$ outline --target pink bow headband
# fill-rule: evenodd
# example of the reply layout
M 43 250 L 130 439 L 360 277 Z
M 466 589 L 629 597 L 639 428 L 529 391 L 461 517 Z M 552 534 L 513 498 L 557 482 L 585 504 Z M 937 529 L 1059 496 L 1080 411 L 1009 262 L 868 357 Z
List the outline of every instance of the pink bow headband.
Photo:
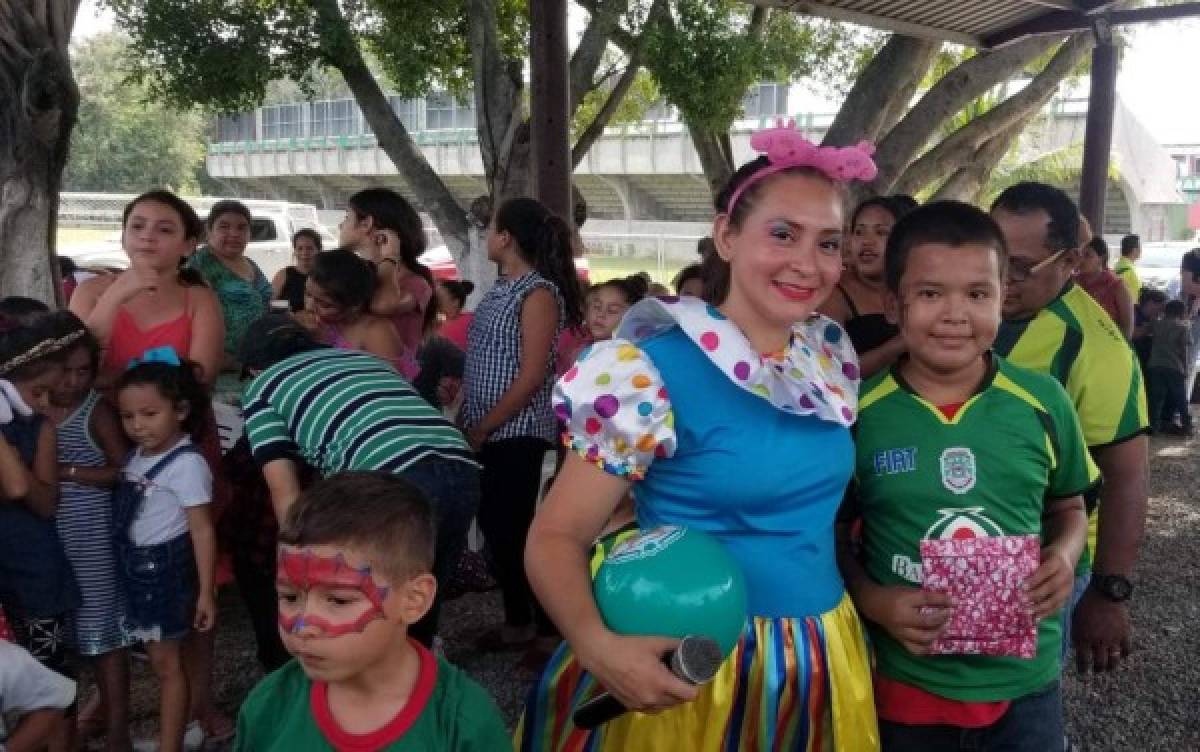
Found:
M 793 120 L 785 124 L 779 120 L 776 127 L 762 130 L 753 134 L 750 142 L 752 149 L 767 156 L 768 167 L 760 170 L 745 180 L 732 195 L 726 208 L 726 213 L 731 213 L 743 193 L 752 185 L 771 175 L 786 169 L 800 167 L 809 167 L 817 169 L 834 181 L 847 182 L 854 180 L 867 181 L 874 179 L 878 172 L 872 156 L 875 150 L 873 145 L 865 140 L 852 147 L 820 147 L 807 140 L 795 129 Z

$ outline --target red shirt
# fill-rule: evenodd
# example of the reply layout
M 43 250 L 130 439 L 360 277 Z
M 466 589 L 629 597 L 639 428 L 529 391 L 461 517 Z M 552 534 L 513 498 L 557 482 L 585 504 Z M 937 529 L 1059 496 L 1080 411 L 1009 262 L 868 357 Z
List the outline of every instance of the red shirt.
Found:
M 470 312 L 463 312 L 452 319 L 448 319 L 441 324 L 439 331 L 440 335 L 457 346 L 461 350 L 466 352 L 468 331 L 474 314 Z

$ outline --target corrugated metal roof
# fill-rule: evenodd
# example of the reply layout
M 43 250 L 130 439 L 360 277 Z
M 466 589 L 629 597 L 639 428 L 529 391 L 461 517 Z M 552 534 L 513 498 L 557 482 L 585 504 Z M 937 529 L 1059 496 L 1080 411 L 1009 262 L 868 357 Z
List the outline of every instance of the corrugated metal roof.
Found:
M 748 0 L 753 4 L 787 9 L 796 12 L 858 23 L 916 36 L 930 37 L 981 47 L 988 38 L 1044 16 L 1065 13 L 1082 16 L 1112 4 L 1098 0 L 961 0 L 948 2 L 935 0 Z

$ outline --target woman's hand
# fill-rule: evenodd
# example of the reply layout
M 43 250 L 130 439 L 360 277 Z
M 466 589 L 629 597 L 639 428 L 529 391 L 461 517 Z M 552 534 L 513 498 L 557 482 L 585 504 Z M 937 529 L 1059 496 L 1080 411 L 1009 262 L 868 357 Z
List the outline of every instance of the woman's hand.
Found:
M 215 625 L 216 611 L 215 599 L 211 592 L 202 592 L 198 599 L 195 613 L 193 626 L 197 631 L 204 632 L 209 631 Z
M 120 303 L 127 302 L 143 292 L 154 292 L 161 283 L 161 274 L 151 269 L 135 269 L 131 268 L 117 276 L 114 282 L 109 286 L 103 295 L 113 297 Z
M 700 689 L 674 676 L 662 660 L 675 649 L 680 641 L 674 638 L 620 636 L 607 631 L 586 645 L 572 645 L 583 668 L 593 674 L 604 688 L 630 710 L 646 713 L 655 713 L 695 699 Z
M 467 440 L 472 450 L 477 453 L 480 451 L 490 432 L 480 425 L 478 425 L 466 430 L 466 436 Z
M 401 250 L 401 243 L 399 235 L 395 230 L 389 229 L 382 229 L 374 232 L 372 237 L 376 248 L 376 254 L 378 259 L 390 259 L 399 262 Z
M 953 612 L 954 599 L 948 594 L 904 586 L 887 586 L 873 585 L 860 595 L 859 607 L 864 616 L 882 627 L 911 653 L 918 655 L 930 654 L 933 643 L 944 631 Z

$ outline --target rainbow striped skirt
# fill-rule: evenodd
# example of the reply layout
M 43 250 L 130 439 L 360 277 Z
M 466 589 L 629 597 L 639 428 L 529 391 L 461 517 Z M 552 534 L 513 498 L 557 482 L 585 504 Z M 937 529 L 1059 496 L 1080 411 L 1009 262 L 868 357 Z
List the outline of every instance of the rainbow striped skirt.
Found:
M 530 693 L 523 716 L 516 731 L 516 749 L 533 752 L 629 752 L 666 750 L 741 752 L 773 750 L 864 752 L 878 750 L 880 745 L 871 687 L 870 661 L 862 626 L 848 595 L 836 607 L 820 615 L 800 618 L 753 618 L 735 650 L 696 700 L 655 715 L 628 713 L 590 732 L 576 728 L 570 719 L 575 708 L 603 690 L 579 665 L 565 642 L 556 652 Z

